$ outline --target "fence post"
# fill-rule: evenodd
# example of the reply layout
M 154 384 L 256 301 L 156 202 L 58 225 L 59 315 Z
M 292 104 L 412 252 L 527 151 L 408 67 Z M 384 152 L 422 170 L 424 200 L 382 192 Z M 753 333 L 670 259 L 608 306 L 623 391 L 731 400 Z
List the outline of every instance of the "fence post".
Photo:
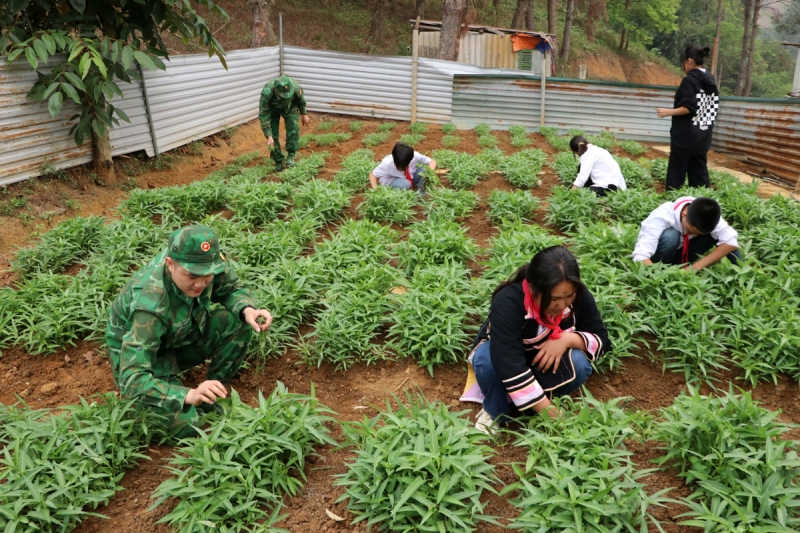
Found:
M 282 17 L 282 13 L 279 13 L 279 75 L 282 76 L 284 75 L 284 55 L 283 36 Z
M 549 52 L 545 52 L 542 54 L 542 58 L 541 85 L 540 110 L 540 126 L 545 126 L 545 97 L 546 87 L 547 65 L 547 57 Z
M 155 156 L 159 156 L 160 152 L 158 146 L 157 137 L 155 132 L 153 120 L 144 74 L 140 64 L 138 62 L 137 65 L 141 80 L 141 86 L 143 93 L 145 107 L 149 128 Z
M 418 15 L 412 35 L 412 74 L 411 97 L 411 112 L 410 121 L 412 124 L 416 122 L 417 108 L 417 96 L 418 74 L 418 66 L 419 30 L 420 18 Z

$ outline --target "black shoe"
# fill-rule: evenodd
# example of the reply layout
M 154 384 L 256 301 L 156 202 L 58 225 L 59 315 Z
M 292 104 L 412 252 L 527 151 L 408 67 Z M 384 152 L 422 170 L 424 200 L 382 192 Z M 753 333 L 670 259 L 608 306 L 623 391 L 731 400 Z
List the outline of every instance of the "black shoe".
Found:
M 275 165 L 275 172 L 280 172 L 284 169 L 284 165 L 282 161 L 280 162 L 276 162 Z

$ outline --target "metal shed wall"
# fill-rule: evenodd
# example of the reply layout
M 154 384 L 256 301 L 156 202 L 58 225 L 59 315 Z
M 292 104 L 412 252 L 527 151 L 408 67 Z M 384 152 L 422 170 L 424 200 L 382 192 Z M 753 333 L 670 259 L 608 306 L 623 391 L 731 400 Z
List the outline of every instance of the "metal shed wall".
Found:
M 231 51 L 226 56 L 228 71 L 224 69 L 218 58 L 200 54 L 196 55 L 173 56 L 167 64 L 166 71 L 145 72 L 144 81 L 146 85 L 159 151 L 163 152 L 192 141 L 253 119 L 257 117 L 260 92 L 266 82 L 278 75 L 279 69 L 278 47 Z
M 518 53 L 514 52 L 510 35 L 500 35 L 489 33 L 469 33 L 460 39 L 458 62 L 488 68 L 517 69 Z M 440 43 L 440 31 L 421 31 L 419 35 L 420 57 L 429 58 L 438 58 Z M 537 74 L 541 69 L 541 53 L 535 50 L 533 54 L 533 69 Z

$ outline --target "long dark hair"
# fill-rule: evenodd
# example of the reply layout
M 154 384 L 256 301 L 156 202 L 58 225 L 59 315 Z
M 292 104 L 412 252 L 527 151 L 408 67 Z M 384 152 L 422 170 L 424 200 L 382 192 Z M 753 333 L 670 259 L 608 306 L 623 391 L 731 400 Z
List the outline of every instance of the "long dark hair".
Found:
M 544 249 L 535 254 L 531 262 L 523 266 L 510 278 L 496 287 L 492 294 L 492 299 L 506 286 L 526 280 L 531 288 L 534 295 L 540 295 L 541 299 L 539 307 L 543 310 L 547 309 L 551 302 L 551 292 L 555 286 L 564 281 L 568 281 L 574 284 L 576 288 L 576 301 L 580 299 L 586 289 L 580 278 L 580 270 L 576 258 L 569 250 L 562 246 L 556 245 Z

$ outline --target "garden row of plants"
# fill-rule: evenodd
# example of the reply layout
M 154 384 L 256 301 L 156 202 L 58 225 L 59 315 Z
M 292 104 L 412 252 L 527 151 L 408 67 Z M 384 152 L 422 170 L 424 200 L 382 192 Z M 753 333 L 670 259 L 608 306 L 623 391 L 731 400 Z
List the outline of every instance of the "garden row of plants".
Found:
M 386 407 L 373 417 L 341 424 L 345 439 L 342 445 L 355 453 L 333 483 L 345 489 L 340 499 L 359 521 L 386 531 L 475 531 L 481 522 L 501 525 L 498 518 L 486 512 L 487 492 L 507 496 L 519 512 L 506 527 L 528 533 L 543 531 L 647 531 L 650 525 L 663 532 L 658 506 L 686 509 L 678 523 L 712 532 L 795 532 L 800 524 L 800 461 L 797 456 L 799 442 L 781 439 L 789 427 L 777 421 L 777 415 L 757 405 L 749 393 L 705 397 L 691 387 L 658 413 L 624 408 L 627 397 L 601 402 L 587 394 L 579 400 L 555 400 L 561 415 L 531 417 L 491 441 L 460 412 L 450 412 L 444 404 L 413 395 L 386 400 Z M 307 459 L 324 445 L 338 445 L 331 435 L 335 413 L 317 401 L 312 387 L 310 395 L 291 394 L 280 381 L 267 398 L 260 393 L 254 407 L 245 404 L 234 390 L 220 411 L 205 416 L 199 437 L 180 441 L 167 468 L 173 474 L 154 491 L 151 510 L 170 502 L 172 510 L 159 520 L 179 532 L 222 531 L 236 533 L 253 529 L 277 533 L 284 499 L 298 494 L 305 482 Z M 69 531 L 88 516 L 103 516 L 97 512 L 118 490 L 123 472 L 144 458 L 147 444 L 162 437 L 158 419 L 109 393 L 98 402 L 62 407 L 60 412 L 0 406 L 0 484 L 0 526 L 5 531 Z M 686 497 L 672 499 L 669 487 L 654 492 L 646 483 L 655 470 L 635 461 L 629 448 L 660 447 L 657 466 L 676 469 L 692 492 Z M 505 486 L 495 474 L 496 452 L 489 444 L 519 447 L 525 452 L 525 462 L 511 463 L 517 480 Z

